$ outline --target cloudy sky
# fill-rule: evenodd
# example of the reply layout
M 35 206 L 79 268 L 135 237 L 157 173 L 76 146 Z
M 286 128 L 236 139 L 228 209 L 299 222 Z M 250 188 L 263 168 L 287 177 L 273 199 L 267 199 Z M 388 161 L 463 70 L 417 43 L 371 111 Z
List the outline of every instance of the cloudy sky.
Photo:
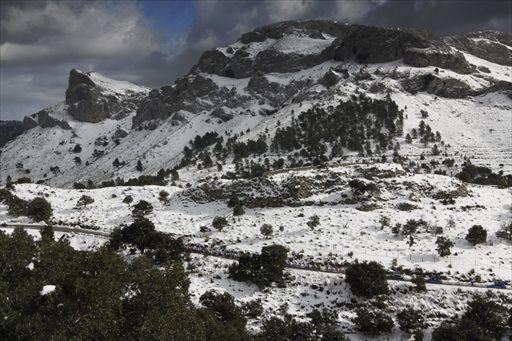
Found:
M 283 20 L 328 19 L 381 26 L 401 26 L 428 29 L 440 34 L 447 34 L 488 29 L 511 31 L 512 6 L 510 1 L 490 0 L 355 0 L 348 1 L 272 0 L 145 0 L 80 1 L 36 0 L 0 0 L 0 119 L 17 119 L 63 100 L 69 70 L 74 67 L 87 71 L 94 70 L 113 78 L 126 80 L 151 87 L 156 87 L 173 83 L 176 78 L 186 73 L 203 51 L 236 40 L 241 34 L 261 25 Z

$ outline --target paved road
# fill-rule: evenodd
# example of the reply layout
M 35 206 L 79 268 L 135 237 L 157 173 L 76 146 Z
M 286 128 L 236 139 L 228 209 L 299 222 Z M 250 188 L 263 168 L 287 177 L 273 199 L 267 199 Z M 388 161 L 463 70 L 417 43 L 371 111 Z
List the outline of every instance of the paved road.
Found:
M 55 232 L 74 233 L 96 236 L 107 239 L 111 233 L 103 231 L 58 225 L 54 225 L 53 228 Z M 428 286 L 452 286 L 475 289 L 502 290 L 512 291 L 512 288 L 489 288 L 483 284 L 476 283 L 472 285 L 461 282 L 447 282 L 445 281 L 441 283 L 427 283 Z M 237 260 L 238 257 L 231 255 L 221 254 L 214 251 L 206 250 L 201 250 L 192 247 L 188 247 L 185 245 L 187 252 L 196 254 L 205 255 L 216 258 L 230 260 Z M 343 269 L 335 270 L 331 270 L 307 267 L 287 263 L 286 268 L 295 270 L 336 274 L 343 274 Z M 0 228 L 13 228 L 20 227 L 25 229 L 40 230 L 47 225 L 27 224 L 0 224 Z M 389 279 L 390 282 L 406 282 L 411 283 L 411 280 L 401 279 Z

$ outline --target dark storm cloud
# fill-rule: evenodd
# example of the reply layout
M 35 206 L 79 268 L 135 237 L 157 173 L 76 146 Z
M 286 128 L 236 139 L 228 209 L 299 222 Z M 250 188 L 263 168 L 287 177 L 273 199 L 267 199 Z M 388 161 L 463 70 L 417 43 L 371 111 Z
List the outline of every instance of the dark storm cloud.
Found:
M 149 25 L 139 3 L 128 1 L 11 1 L 1 0 L 0 5 L 0 119 L 18 118 L 64 99 L 68 70 L 74 67 L 101 72 L 108 76 L 154 87 L 170 84 L 178 77 L 184 75 L 197 60 L 203 51 L 233 42 L 242 34 L 259 26 L 285 20 L 326 19 L 382 26 L 401 26 L 428 29 L 441 34 L 448 34 L 486 29 L 511 31 L 511 4 L 507 1 L 470 1 L 427 0 L 417 1 L 365 0 L 343 1 L 271 0 L 219 1 L 205 0 L 195 1 L 195 19 L 188 33 L 176 41 L 163 41 L 163 36 Z
M 100 1 L 78 2 L 74 1 L 1 1 L 0 14 L 0 119 L 18 118 L 62 100 L 67 83 L 67 75 L 70 69 L 74 67 L 86 70 L 97 70 L 113 77 L 118 77 L 140 82 L 144 76 L 132 66 L 148 55 L 162 50 L 165 43 L 159 34 L 150 28 L 136 3 L 126 1 L 115 3 Z
M 440 34 L 445 35 L 482 30 L 497 30 L 510 32 L 512 28 L 512 2 L 505 0 L 439 0 L 435 1 L 388 1 L 374 8 L 363 18 L 362 22 L 378 26 L 407 27 L 427 29 Z

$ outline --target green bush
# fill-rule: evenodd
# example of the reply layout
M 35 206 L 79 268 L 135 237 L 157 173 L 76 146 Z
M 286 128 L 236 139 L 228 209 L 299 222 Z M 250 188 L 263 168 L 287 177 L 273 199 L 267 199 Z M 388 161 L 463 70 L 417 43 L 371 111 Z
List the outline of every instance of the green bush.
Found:
M 379 335 L 383 333 L 389 333 L 393 329 L 394 323 L 390 316 L 385 311 L 374 308 L 365 307 L 361 307 L 356 309 L 357 317 L 352 321 L 355 323 L 357 330 L 367 334 L 374 335 Z
M 226 218 L 224 217 L 218 216 L 214 218 L 212 222 L 212 226 L 219 231 L 223 231 L 222 230 L 228 223 Z
M 308 227 L 310 227 L 310 229 L 313 229 L 320 224 L 320 219 L 318 215 L 314 215 L 310 217 L 307 223 Z
M 152 204 L 144 200 L 140 200 L 138 203 L 133 206 L 132 212 L 132 216 L 136 218 L 141 218 L 152 213 L 153 209 L 153 208 Z
M 261 234 L 266 237 L 268 237 L 272 235 L 273 233 L 273 229 L 272 225 L 268 224 L 263 224 L 260 229 Z
M 239 204 L 235 204 L 233 208 L 233 215 L 236 216 L 240 216 L 244 214 L 245 214 L 245 212 L 244 208 L 242 204 L 238 203 Z
M 189 280 L 181 262 L 168 262 L 157 267 L 145 256 L 134 258 L 128 263 L 119 255 L 106 247 L 91 251 L 76 251 L 68 243 L 46 240 L 36 241 L 21 229 L 15 229 L 11 236 L 0 232 L 0 304 L 2 316 L 0 320 L 0 335 L 2 340 L 195 340 L 199 341 L 216 340 L 245 340 L 249 338 L 244 328 L 236 328 L 219 321 L 211 309 L 198 309 L 192 304 L 189 294 Z M 55 286 L 55 291 L 41 296 L 42 287 L 49 284 Z M 34 266 L 31 271 L 26 268 L 32 261 Z
M 373 262 L 353 263 L 348 266 L 345 272 L 346 277 L 345 281 L 349 284 L 352 291 L 355 295 L 369 298 L 383 294 L 388 294 L 389 290 L 387 280 L 387 275 L 386 271 L 382 265 L 376 262 L 372 261 Z
M 252 255 L 248 254 L 244 254 L 239 258 L 238 263 L 234 263 L 229 268 L 229 277 L 238 281 L 248 281 L 256 284 L 261 288 L 269 286 L 273 283 L 284 284 L 284 270 L 286 262 L 288 249 L 280 245 L 270 245 L 262 248 L 261 254 L 256 254 Z
M 131 195 L 127 195 L 123 200 L 123 203 L 128 204 L 128 205 L 132 203 L 133 201 L 133 197 Z
M 483 331 L 485 335 L 494 339 L 500 339 L 507 329 L 508 321 L 508 312 L 505 307 L 495 302 L 488 297 L 480 296 L 476 296 L 469 304 L 467 310 L 463 316 L 463 318 L 474 321 Z
M 51 205 L 45 198 L 40 197 L 36 197 L 28 203 L 27 210 L 27 216 L 38 222 L 43 221 L 48 222 L 52 216 L 53 212 Z
M 94 203 L 94 199 L 91 197 L 87 195 L 82 195 L 77 202 L 76 205 L 77 208 L 84 208 L 88 205 Z
M 473 225 L 469 230 L 465 238 L 467 241 L 474 245 L 487 242 L 486 241 L 487 235 L 487 231 L 480 225 Z
M 446 237 L 440 236 L 436 238 L 436 243 L 437 247 L 436 249 L 441 257 L 447 256 L 451 254 L 451 247 L 454 245 L 452 241 Z
M 414 334 L 421 331 L 427 327 L 425 320 L 421 311 L 414 309 L 409 307 L 398 312 L 397 315 L 397 320 L 401 330 L 405 332 L 410 334 Z

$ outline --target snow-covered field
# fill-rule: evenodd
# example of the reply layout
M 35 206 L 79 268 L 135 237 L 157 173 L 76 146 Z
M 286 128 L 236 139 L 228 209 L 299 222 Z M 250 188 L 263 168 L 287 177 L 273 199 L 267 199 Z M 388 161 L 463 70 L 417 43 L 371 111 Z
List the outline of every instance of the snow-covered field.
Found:
M 281 244 L 290 249 L 290 254 L 297 263 L 333 268 L 355 260 L 376 260 L 391 269 L 392 262 L 410 270 L 419 267 L 429 271 L 443 272 L 449 277 L 459 280 L 468 280 L 478 274 L 484 282 L 498 279 L 512 280 L 512 245 L 494 235 L 504 223 L 512 219 L 510 209 L 512 198 L 510 189 L 464 184 L 453 178 L 441 175 L 402 173 L 392 177 L 374 179 L 381 192 L 366 202 L 346 201 L 353 197 L 348 181 L 370 166 L 340 166 L 327 169 L 315 169 L 303 171 L 288 171 L 270 175 L 268 179 L 279 185 L 296 178 L 312 179 L 333 174 L 337 176 L 337 183 L 328 188 L 314 191 L 304 198 L 299 198 L 294 206 L 245 208 L 246 214 L 234 218 L 225 201 L 195 202 L 189 196 L 190 191 L 175 186 L 115 187 L 91 190 L 60 189 L 31 184 L 16 185 L 15 194 L 26 199 L 45 195 L 54 208 L 54 220 L 63 224 L 79 224 L 98 227 L 106 231 L 132 221 L 130 205 L 121 202 L 127 195 L 131 195 L 135 203 L 141 200 L 149 201 L 155 208 L 148 218 L 154 222 L 158 230 L 188 237 L 189 242 L 208 246 L 220 244 L 227 250 L 259 252 L 264 245 Z M 414 244 L 409 247 L 409 237 L 394 234 L 390 228 L 398 223 L 403 225 L 410 219 L 426 221 L 427 226 L 420 226 L 414 235 Z M 440 258 L 436 251 L 435 227 L 441 227 L 444 235 L 453 241 L 452 255 Z M 473 246 L 464 238 L 472 225 L 482 225 L 488 232 L 487 243 Z M 455 204 L 445 205 L 433 197 L 442 191 L 448 192 L 464 188 L 468 195 L 457 197 Z M 27 218 L 8 217 L 5 206 L 0 205 L 0 222 L 12 223 L 26 222 Z M 211 228 L 212 219 L 217 216 L 226 216 L 229 223 L 221 232 Z M 77 209 L 75 204 L 82 195 L 90 195 L 96 201 L 85 208 Z M 261 235 L 260 228 L 265 223 L 273 225 L 273 235 L 269 237 Z M 306 223 L 313 214 L 318 216 L 320 224 L 312 229 Z M 170 194 L 166 204 L 159 200 L 159 193 L 163 189 Z M 409 211 L 402 211 L 398 207 L 406 202 L 417 207 Z M 400 166 L 380 164 L 381 168 L 401 171 Z M 389 226 L 381 227 L 381 217 L 389 217 Z M 370 212 L 363 209 L 370 203 L 376 205 Z M 200 232 L 200 226 L 209 226 L 210 232 Z M 231 182 L 224 179 L 225 186 Z

